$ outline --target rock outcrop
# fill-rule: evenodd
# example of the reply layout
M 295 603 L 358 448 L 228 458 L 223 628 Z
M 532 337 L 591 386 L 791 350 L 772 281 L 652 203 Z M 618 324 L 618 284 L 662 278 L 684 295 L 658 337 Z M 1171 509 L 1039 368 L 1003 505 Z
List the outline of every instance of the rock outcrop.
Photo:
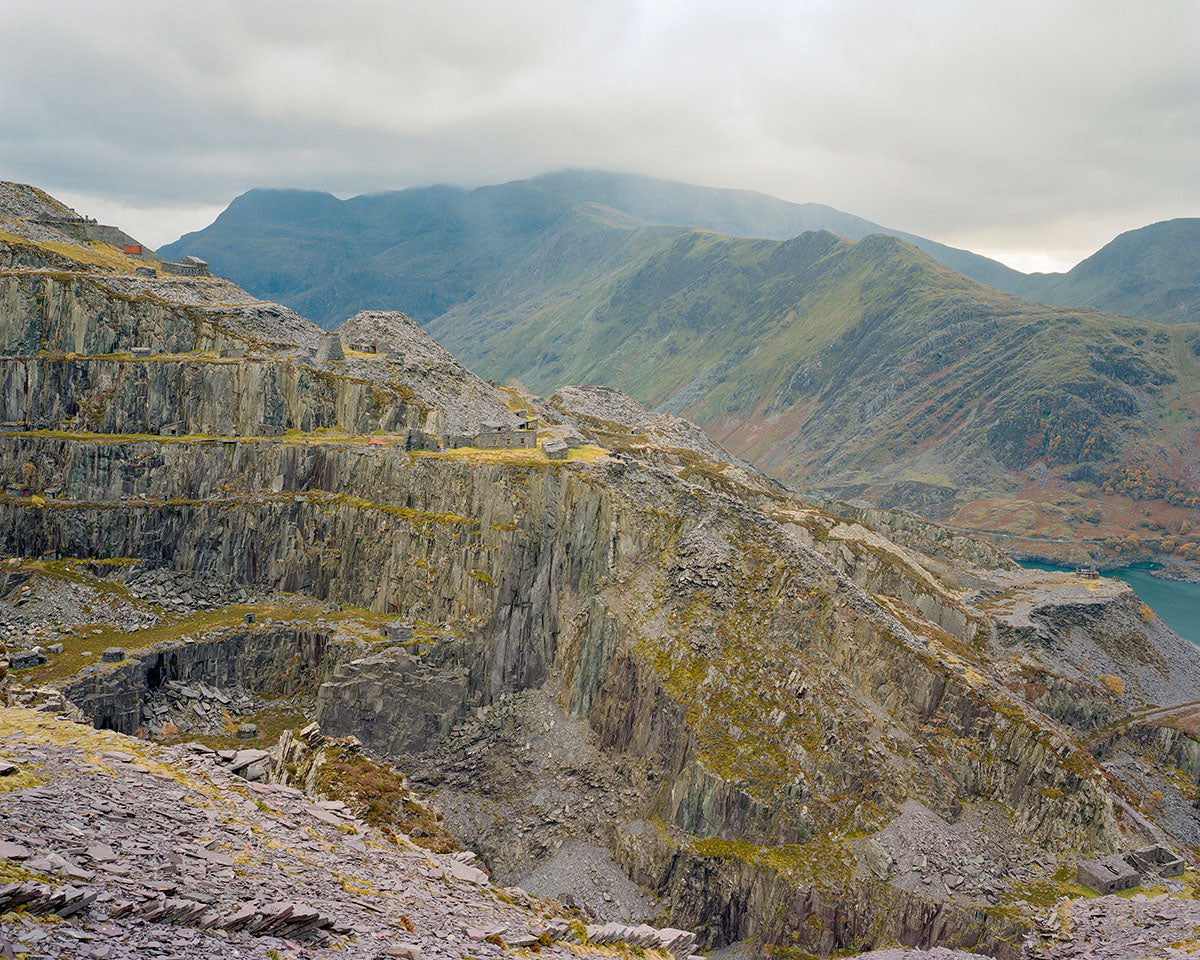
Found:
M 355 737 L 365 756 L 411 770 L 415 781 L 437 787 L 446 824 L 505 883 L 531 876 L 569 843 L 598 879 L 619 869 L 636 888 L 597 920 L 633 927 L 651 917 L 620 914 L 655 902 L 705 947 L 747 940 L 817 953 L 894 944 L 968 946 L 1015 958 L 1043 899 L 1071 893 L 1061 874 L 1081 855 L 1112 853 L 1144 840 L 1189 843 L 1197 821 L 1180 809 L 1163 819 L 1149 796 L 1167 773 L 1133 774 L 1098 761 L 1111 726 L 1132 710 L 1168 707 L 1171 691 L 1200 677 L 1200 654 L 1163 627 L 1139 619 L 1136 599 L 1124 585 L 1021 571 L 994 549 L 901 513 L 805 502 L 698 441 L 683 443 L 589 414 L 576 422 L 594 444 L 558 461 L 531 451 L 405 451 L 404 428 L 434 430 L 505 402 L 436 351 L 410 321 L 393 314 L 359 315 L 344 328 L 345 359 L 321 364 L 311 354 L 320 332 L 299 317 L 256 302 L 233 308 L 117 295 L 125 279 L 81 267 L 64 279 L 30 266 L 5 272 L 1 403 L 11 426 L 0 444 L 0 472 L 15 480 L 0 502 L 7 602 L 28 609 L 46 581 L 92 599 L 63 607 L 52 640 L 63 647 L 24 675 L 55 685 L 98 726 L 128 733 L 153 726 L 164 687 L 195 683 L 291 701 L 330 738 Z M 158 595 L 159 571 L 214 584 L 186 602 Z M 48 649 L 47 629 L 25 618 L 13 642 Z M 102 662 L 106 645 L 126 650 L 120 662 Z M 1164 740 L 1162 757 L 1191 756 Z

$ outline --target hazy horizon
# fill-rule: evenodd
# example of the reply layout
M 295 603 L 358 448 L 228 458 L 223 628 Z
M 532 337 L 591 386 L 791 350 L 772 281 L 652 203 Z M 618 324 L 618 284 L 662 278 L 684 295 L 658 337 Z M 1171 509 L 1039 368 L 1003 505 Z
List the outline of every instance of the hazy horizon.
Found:
M 712 3 L 671 0 L 539 0 L 509 5 L 453 0 L 437 5 L 356 0 L 343 4 L 215 1 L 202 7 L 166 6 L 144 0 L 36 5 L 0 0 L 7 29 L 0 37 L 0 177 L 34 182 L 89 214 L 119 223 L 155 247 L 206 225 L 236 196 L 254 187 L 308 188 L 346 196 L 446 182 L 469 186 L 519 179 L 565 168 L 612 170 L 712 186 L 756 190 L 793 202 L 820 202 L 885 225 L 981 253 L 1024 270 L 1065 270 L 1124 231 L 1200 211 L 1200 4 L 1158 0 L 1134 7 L 1106 0 L 969 5 L 933 0 L 898 6 L 878 0 Z

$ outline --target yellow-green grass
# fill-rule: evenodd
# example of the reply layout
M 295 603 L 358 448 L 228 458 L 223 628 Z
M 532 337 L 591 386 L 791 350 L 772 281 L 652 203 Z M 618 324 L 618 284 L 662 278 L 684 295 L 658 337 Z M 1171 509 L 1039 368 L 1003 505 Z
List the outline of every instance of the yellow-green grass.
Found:
M 245 614 L 254 614 L 257 622 L 246 629 L 264 629 L 266 620 L 312 622 L 319 618 L 333 620 L 345 615 L 338 611 L 329 611 L 319 605 L 298 603 L 294 604 L 242 604 L 187 614 L 162 613 L 158 623 L 148 629 L 128 631 L 110 623 L 99 622 L 80 625 L 67 634 L 60 635 L 58 641 L 63 643 L 64 653 L 51 656 L 48 663 L 17 673 L 12 676 L 41 683 L 66 680 L 76 675 L 83 667 L 100 663 L 100 653 L 105 647 L 118 646 L 131 653 L 147 649 L 157 644 L 177 641 L 184 636 L 231 628 L 243 624 Z M 105 665 L 101 668 L 118 668 L 120 664 Z M 152 609 L 149 604 L 141 603 L 141 609 Z
M 537 449 L 488 449 L 473 447 L 461 447 L 436 452 L 430 451 L 421 451 L 413 454 L 418 457 L 454 460 L 475 463 L 541 468 L 558 466 L 572 462 L 583 462 L 592 463 L 611 452 L 605 448 L 589 444 L 568 451 L 567 461 L 549 459 Z
M 195 740 L 215 749 L 238 749 L 251 748 L 268 749 L 278 743 L 280 737 L 285 730 L 297 730 L 307 726 L 310 721 L 303 713 L 275 706 L 269 706 L 259 711 L 241 716 L 230 714 L 224 731 L 220 733 L 197 735 L 184 735 L 182 739 Z M 236 734 L 238 726 L 243 723 L 254 723 L 258 729 L 257 737 L 248 739 L 238 738 Z
M 0 229 L 0 241 L 23 246 L 31 246 L 44 249 L 85 265 L 109 269 L 123 274 L 132 274 L 137 267 L 151 265 L 149 261 L 129 256 L 112 244 L 86 241 L 73 241 L 65 239 L 61 241 L 35 241 Z

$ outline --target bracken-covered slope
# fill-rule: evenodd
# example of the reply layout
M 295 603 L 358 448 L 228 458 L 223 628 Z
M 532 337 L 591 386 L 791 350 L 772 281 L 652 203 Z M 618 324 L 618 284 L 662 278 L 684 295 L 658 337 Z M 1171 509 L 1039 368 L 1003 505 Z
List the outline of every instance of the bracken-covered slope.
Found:
M 650 919 L 693 930 L 704 944 L 799 956 L 904 944 L 968 946 L 1010 960 L 1047 907 L 1087 894 L 1072 881 L 1078 859 L 1159 840 L 1191 856 L 1200 840 L 1194 705 L 1200 653 L 1160 623 L 1120 582 L 1021 571 L 994 547 L 903 513 L 797 499 L 673 421 L 642 423 L 630 402 L 592 390 L 567 391 L 543 406 L 550 433 L 574 428 L 584 435 L 565 461 L 528 451 L 405 451 L 403 429 L 450 419 L 389 382 L 390 353 L 359 351 L 338 362 L 315 360 L 316 327 L 278 307 L 199 308 L 222 281 L 189 280 L 193 301 L 127 294 L 125 277 L 64 257 L 45 267 L 38 244 L 5 244 L 0 323 L 4 338 L 0 471 L 12 481 L 0 499 L 0 614 L 20 661 L 18 698 L 51 705 L 63 698 L 99 727 L 163 739 L 188 731 L 228 747 L 236 730 L 318 721 L 326 736 L 356 736 L 369 756 L 394 761 L 434 790 L 452 833 L 479 853 L 496 881 L 563 898 L 604 920 Z M 347 333 L 415 343 L 406 320 L 359 316 Z M 361 907 L 396 914 L 388 895 L 355 872 L 338 885 Z M 297 815 L 267 797 L 239 830 L 268 817 Z M 501 945 L 466 933 L 471 956 L 500 956 Z M 432 374 L 455 376 L 446 359 L 426 343 Z M 1161 886 L 1186 896 L 1197 880 L 1192 871 Z M 104 924 L 112 908 L 99 900 L 87 916 Z M 160 433 L 167 409 L 181 429 Z

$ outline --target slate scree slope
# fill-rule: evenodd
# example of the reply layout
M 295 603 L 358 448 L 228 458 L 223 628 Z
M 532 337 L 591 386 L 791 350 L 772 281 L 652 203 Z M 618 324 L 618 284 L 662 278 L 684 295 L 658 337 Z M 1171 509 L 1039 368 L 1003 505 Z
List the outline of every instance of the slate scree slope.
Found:
M 0 617 L 13 660 L 0 751 L 12 788 L 0 791 L 0 816 L 21 842 L 3 845 L 0 895 L 75 912 L 66 923 L 37 926 L 5 913 L 0 934 L 56 957 L 192 937 L 194 957 L 234 940 L 246 955 L 501 956 L 514 947 L 554 951 L 722 948 L 793 957 L 909 946 L 971 949 L 988 957 L 1051 956 L 1107 938 L 1135 915 L 1143 944 L 1186 944 L 1199 833 L 1195 696 L 1200 654 L 1150 614 L 1128 587 L 1108 579 L 1023 571 L 994 547 L 905 513 L 796 497 L 674 415 L 653 413 L 610 388 L 569 388 L 544 399 L 480 380 L 399 313 L 350 317 L 332 351 L 311 321 L 216 278 L 172 276 L 120 249 L 58 232 L 44 194 L 8 184 L 0 221 L 0 553 Z M 1157 845 L 1165 852 L 1136 877 L 1163 900 L 1085 899 L 1088 862 Z M 562 439 L 569 455 L 441 444 L 488 421 L 513 427 L 535 415 L 540 440 Z M 389 802 L 408 819 L 376 823 Z M 97 817 L 68 815 L 86 802 Z

